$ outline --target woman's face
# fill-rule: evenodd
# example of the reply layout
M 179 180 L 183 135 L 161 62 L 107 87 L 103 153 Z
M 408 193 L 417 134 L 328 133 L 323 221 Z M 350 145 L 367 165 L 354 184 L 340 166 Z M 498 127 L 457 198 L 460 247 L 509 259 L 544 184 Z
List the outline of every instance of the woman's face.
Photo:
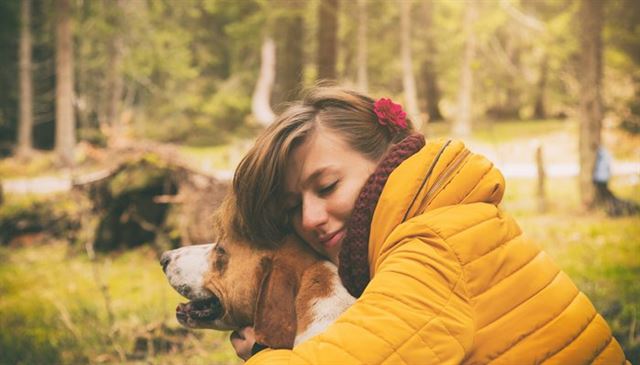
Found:
M 337 264 L 341 245 L 346 233 L 346 224 L 353 210 L 356 199 L 369 176 L 374 172 L 378 162 L 370 160 L 359 152 L 354 150 L 335 133 L 324 129 L 317 129 L 306 141 L 292 151 L 286 173 L 286 195 L 285 204 L 296 232 L 318 252 Z

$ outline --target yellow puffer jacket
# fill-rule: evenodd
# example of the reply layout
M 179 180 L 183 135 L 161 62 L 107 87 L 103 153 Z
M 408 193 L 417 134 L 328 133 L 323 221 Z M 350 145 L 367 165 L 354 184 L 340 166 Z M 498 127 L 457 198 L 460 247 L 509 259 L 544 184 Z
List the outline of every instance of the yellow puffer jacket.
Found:
M 440 142 L 429 143 L 395 169 L 386 183 L 373 216 L 369 243 L 370 283 L 358 301 L 323 333 L 290 350 L 263 350 L 251 358 L 248 364 L 506 364 L 586 364 L 626 364 L 625 356 L 604 319 L 598 314 L 589 300 L 539 247 L 523 237 L 517 223 L 497 207 L 504 193 L 504 180 L 500 172 L 485 158 L 470 153 L 461 142 Z M 423 181 L 437 156 L 439 157 L 428 180 Z

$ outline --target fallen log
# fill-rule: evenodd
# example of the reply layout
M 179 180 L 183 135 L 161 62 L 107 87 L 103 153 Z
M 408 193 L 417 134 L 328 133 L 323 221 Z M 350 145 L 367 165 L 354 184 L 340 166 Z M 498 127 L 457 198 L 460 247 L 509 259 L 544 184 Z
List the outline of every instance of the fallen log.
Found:
M 215 241 L 216 237 L 213 227 L 214 213 L 227 191 L 230 183 L 195 169 L 182 160 L 174 149 L 162 145 L 146 144 L 141 146 L 123 148 L 113 152 L 110 158 L 113 162 L 103 170 L 73 181 L 73 189 L 86 194 L 91 202 L 91 213 L 97 217 L 94 229 L 94 246 L 96 250 L 103 251 L 161 241 L 172 247 L 190 244 L 206 243 Z

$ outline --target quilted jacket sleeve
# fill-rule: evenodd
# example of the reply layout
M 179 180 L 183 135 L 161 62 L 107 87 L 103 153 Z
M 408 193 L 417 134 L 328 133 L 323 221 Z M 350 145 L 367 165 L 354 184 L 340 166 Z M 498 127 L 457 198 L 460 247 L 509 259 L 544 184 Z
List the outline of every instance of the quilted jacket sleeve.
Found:
M 356 303 L 323 333 L 301 344 L 292 350 L 265 350 L 255 355 L 246 363 L 252 365 L 269 364 L 457 364 L 461 362 L 471 345 L 473 334 L 472 310 L 466 294 L 464 274 L 455 254 L 442 239 L 419 220 L 411 220 L 397 227 L 382 245 L 382 250 L 371 262 L 373 277 L 366 290 Z

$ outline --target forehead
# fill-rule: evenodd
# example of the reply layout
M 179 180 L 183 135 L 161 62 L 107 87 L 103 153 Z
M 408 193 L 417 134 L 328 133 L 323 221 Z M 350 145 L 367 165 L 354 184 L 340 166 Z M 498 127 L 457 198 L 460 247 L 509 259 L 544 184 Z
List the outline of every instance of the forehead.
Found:
M 335 133 L 327 130 L 319 129 L 312 134 L 301 144 L 292 150 L 287 162 L 285 174 L 285 187 L 287 192 L 291 193 L 299 191 L 304 188 L 310 183 L 328 173 L 335 172 L 353 163 L 357 163 L 361 160 L 365 159 L 359 152 L 353 149 L 339 136 Z

